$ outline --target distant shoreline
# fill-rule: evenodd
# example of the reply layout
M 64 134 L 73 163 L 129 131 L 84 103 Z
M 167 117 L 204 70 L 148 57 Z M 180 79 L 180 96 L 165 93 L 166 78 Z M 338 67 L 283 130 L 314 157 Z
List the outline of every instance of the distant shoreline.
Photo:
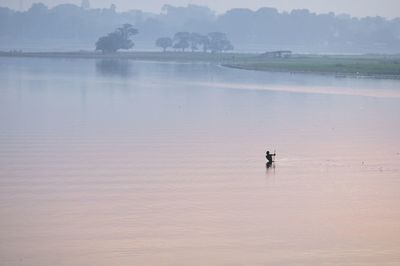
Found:
M 245 70 L 277 72 L 305 73 L 331 75 L 341 77 L 371 78 L 382 79 L 400 79 L 400 55 L 303 55 L 297 54 L 293 55 L 289 58 L 269 58 L 256 54 L 234 53 L 228 53 L 216 54 L 197 52 L 119 52 L 111 54 L 105 54 L 94 52 L 83 51 L 77 52 L 26 52 L 12 51 L 10 52 L 0 52 L 0 57 L 29 58 L 91 59 L 98 59 L 111 60 L 116 59 L 154 61 L 171 62 L 195 62 L 214 63 L 226 67 Z
M 243 70 L 252 71 L 277 72 L 297 74 L 311 74 L 329 76 L 334 76 L 340 78 L 360 78 L 381 79 L 385 79 L 400 80 L 400 74 L 385 74 L 369 72 L 368 73 L 352 72 L 347 72 L 343 71 L 343 72 L 331 70 L 320 71 L 318 70 L 310 70 L 306 69 L 300 70 L 297 68 L 292 70 L 289 66 L 287 69 L 275 67 L 270 67 L 266 64 L 265 68 L 249 65 L 243 64 L 244 65 L 238 64 L 221 64 L 225 67 Z

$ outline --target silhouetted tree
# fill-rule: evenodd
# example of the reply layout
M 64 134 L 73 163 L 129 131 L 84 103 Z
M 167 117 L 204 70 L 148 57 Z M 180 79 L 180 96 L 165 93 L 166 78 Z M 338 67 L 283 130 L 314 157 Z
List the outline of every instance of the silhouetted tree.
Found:
M 48 7 L 42 3 L 34 3 L 28 11 L 30 15 L 34 15 L 38 16 L 43 15 L 48 12 Z
M 176 49 L 182 49 L 183 53 L 185 50 L 185 49 L 189 47 L 190 37 L 190 33 L 188 32 L 179 32 L 174 35 L 174 43 L 173 48 Z
M 82 0 L 81 3 L 81 8 L 86 9 L 90 9 L 90 4 L 89 0 Z
M 123 24 L 123 26 L 116 29 L 116 31 L 120 33 L 122 35 L 125 40 L 130 41 L 129 38 L 132 36 L 137 34 L 138 32 L 138 30 L 134 28 L 133 27 L 131 24 Z
M 235 48 L 234 47 L 229 40 L 226 40 L 225 42 L 224 40 L 223 47 L 222 51 L 231 51 Z
M 203 52 L 207 52 L 209 49 L 210 41 L 208 37 L 209 36 L 203 35 L 202 36 L 201 34 L 199 43 L 202 47 Z
M 116 13 L 116 5 L 115 4 L 111 4 L 110 6 L 110 10 L 112 13 Z
M 173 42 L 171 38 L 167 37 L 161 37 L 163 38 L 158 38 L 156 41 L 156 46 L 159 47 L 163 48 L 163 52 L 165 52 L 168 47 L 172 47 Z
M 131 36 L 132 36 L 138 33 L 137 29 L 133 28 L 133 26 L 129 24 L 125 24 L 121 27 L 116 29 L 114 32 L 110 33 L 106 36 L 100 37 L 96 43 L 96 50 L 100 50 L 104 53 L 116 52 L 117 50 L 122 49 L 128 49 L 133 48 L 134 44 L 131 39 L 130 41 Z
M 212 53 L 222 52 L 225 51 L 229 50 L 233 50 L 233 46 L 227 38 L 226 34 L 221 32 L 212 32 L 208 34 L 210 40 L 209 43 L 209 47 Z
M 193 52 L 199 49 L 198 46 L 199 45 L 201 44 L 201 40 L 202 36 L 200 34 L 193 32 L 192 34 L 191 32 L 190 39 L 190 47 L 192 51 Z

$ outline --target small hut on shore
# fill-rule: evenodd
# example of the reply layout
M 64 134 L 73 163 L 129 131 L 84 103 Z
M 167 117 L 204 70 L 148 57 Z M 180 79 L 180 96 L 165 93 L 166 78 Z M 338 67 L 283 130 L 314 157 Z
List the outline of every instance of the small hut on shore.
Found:
M 278 51 L 269 51 L 262 54 L 261 53 L 261 57 L 268 58 L 287 58 L 291 57 L 292 53 L 292 51 L 286 50 L 280 50 Z

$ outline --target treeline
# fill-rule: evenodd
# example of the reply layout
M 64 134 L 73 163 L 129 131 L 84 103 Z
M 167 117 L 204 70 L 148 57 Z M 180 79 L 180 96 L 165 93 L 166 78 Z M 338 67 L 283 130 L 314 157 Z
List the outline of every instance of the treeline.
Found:
M 117 12 L 115 4 L 103 9 L 92 9 L 86 0 L 80 6 L 69 4 L 64 4 L 49 8 L 43 4 L 34 4 L 28 11 L 20 12 L 5 8 L 0 8 L 0 46 L 10 42 L 16 45 L 11 48 L 19 49 L 18 44 L 34 42 L 44 44 L 55 41 L 61 45 L 75 41 L 85 42 L 91 48 L 99 36 L 105 35 L 124 23 L 132 24 L 134 28 L 140 29 L 140 33 L 136 40 L 138 49 L 154 47 L 154 42 L 161 36 L 173 36 L 177 32 L 195 32 L 204 36 L 211 32 L 222 32 L 229 36 L 230 41 L 235 44 L 235 49 L 265 51 L 269 47 L 291 50 L 298 52 L 304 51 L 347 52 L 400 52 L 400 19 L 387 19 L 380 17 L 355 18 L 348 15 L 331 13 L 323 14 L 317 14 L 305 9 L 288 12 L 280 12 L 273 8 L 261 8 L 255 11 L 247 9 L 232 9 L 221 15 L 216 15 L 210 8 L 193 5 L 185 7 L 164 6 L 160 14 L 147 13 L 139 10 L 133 10 L 125 12 Z
M 157 47 L 162 48 L 164 52 L 171 47 L 176 51 L 181 49 L 184 53 L 186 51 L 184 50 L 189 48 L 193 52 L 200 50 L 204 52 L 208 52 L 215 53 L 233 50 L 234 48 L 230 41 L 228 39 L 225 33 L 219 32 L 212 32 L 204 35 L 197 33 L 179 32 L 175 34 L 173 38 L 167 37 L 162 37 L 157 39 L 155 43 Z
M 161 47 L 165 53 L 167 48 L 172 47 L 175 51 L 180 50 L 185 53 L 185 49 L 191 48 L 192 53 L 201 49 L 204 52 L 218 53 L 233 50 L 233 46 L 228 39 L 225 33 L 219 32 L 212 32 L 207 35 L 202 35 L 198 33 L 179 32 L 174 35 L 174 38 L 166 37 L 158 38 L 155 43 L 157 47 Z M 138 29 L 133 28 L 132 24 L 124 24 L 112 32 L 99 38 L 96 43 L 96 51 L 101 51 L 104 53 L 112 53 L 122 49 L 130 49 L 134 46 L 134 42 L 130 38 L 139 33 Z

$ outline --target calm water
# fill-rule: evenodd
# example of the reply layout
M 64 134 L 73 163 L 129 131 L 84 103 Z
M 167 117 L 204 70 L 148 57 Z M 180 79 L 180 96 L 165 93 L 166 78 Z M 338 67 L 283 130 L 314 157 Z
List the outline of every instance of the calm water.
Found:
M 185 64 L 115 61 L 31 59 L 14 59 L 0 58 L 0 265 L 167 265 L 171 266 L 202 265 L 400 265 L 400 81 L 334 78 L 326 76 L 241 71 L 205 64 Z M 273 167 L 266 169 L 264 156 L 266 149 L 277 152 L 277 161 Z

